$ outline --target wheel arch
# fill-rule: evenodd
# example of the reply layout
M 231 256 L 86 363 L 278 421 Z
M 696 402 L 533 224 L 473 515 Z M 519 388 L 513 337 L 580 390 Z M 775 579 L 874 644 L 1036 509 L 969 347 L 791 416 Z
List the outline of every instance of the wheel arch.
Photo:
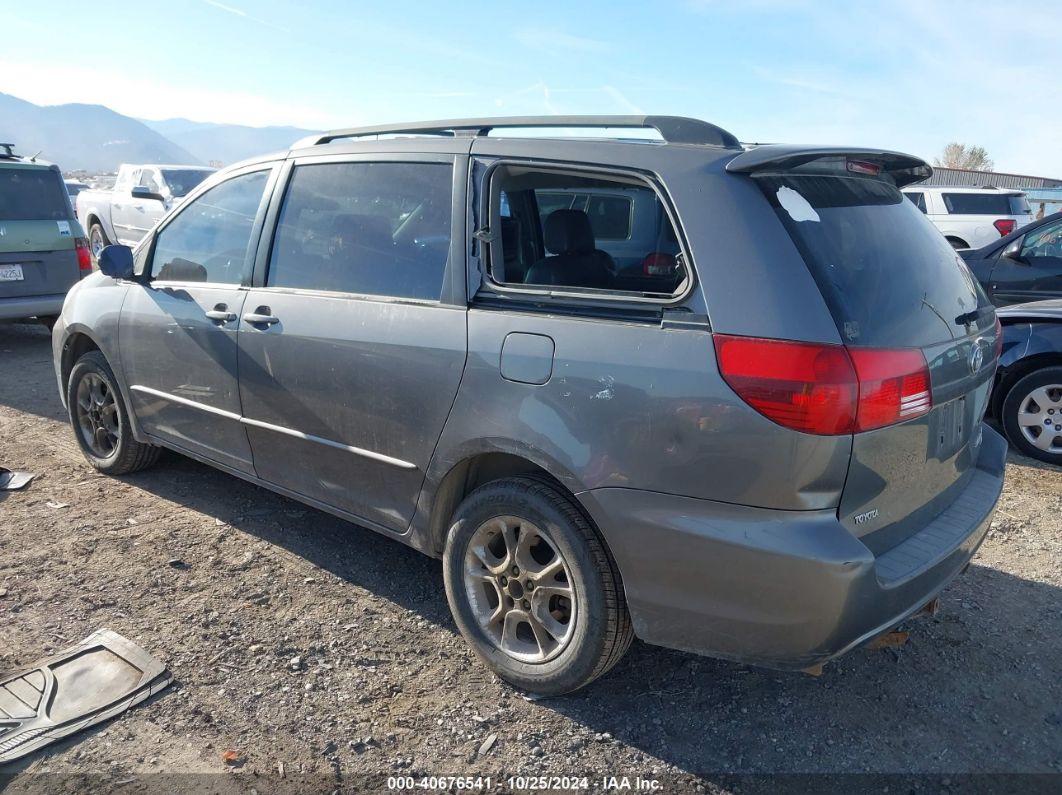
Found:
M 66 327 L 66 334 L 60 354 L 59 366 L 60 392 L 62 400 L 65 406 L 70 375 L 76 362 L 86 353 L 96 350 L 103 355 L 115 376 L 123 400 L 128 411 L 130 425 L 134 439 L 139 442 L 150 442 L 143 433 L 131 399 L 131 395 L 125 380 L 116 349 L 101 342 L 101 338 L 106 339 L 108 335 L 98 335 L 81 323 L 75 323 Z
M 536 449 L 501 440 L 480 440 L 470 443 L 441 461 L 438 456 L 430 469 L 412 522 L 411 545 L 434 557 L 441 557 L 452 516 L 463 499 L 475 489 L 488 482 L 512 476 L 534 476 L 546 481 L 571 500 L 572 504 L 586 514 L 575 494 L 583 488 L 576 477 Z M 587 515 L 587 519 L 599 534 L 591 518 Z
M 95 212 L 91 212 L 85 217 L 84 227 L 84 231 L 88 234 L 93 224 L 98 224 L 101 228 L 105 240 L 108 240 L 107 230 L 99 214 Z
M 60 363 L 60 373 L 62 392 L 65 401 L 66 390 L 71 372 L 75 363 L 85 354 L 93 350 L 98 350 L 102 352 L 102 348 L 94 338 L 87 332 L 79 328 L 68 334 L 63 344 Z
M 1003 404 L 1010 391 L 1021 379 L 1030 374 L 1044 368 L 1062 366 L 1062 352 L 1043 352 L 1020 359 L 1008 367 L 1001 376 L 992 394 L 990 409 L 994 418 L 1001 418 Z
M 427 525 L 424 529 L 427 553 L 437 557 L 442 555 L 451 518 L 462 500 L 477 488 L 487 483 L 504 478 L 521 475 L 530 475 L 545 479 L 569 496 L 573 496 L 565 486 L 544 467 L 527 458 L 508 452 L 493 451 L 479 453 L 464 458 L 453 465 L 440 480 L 433 493 Z

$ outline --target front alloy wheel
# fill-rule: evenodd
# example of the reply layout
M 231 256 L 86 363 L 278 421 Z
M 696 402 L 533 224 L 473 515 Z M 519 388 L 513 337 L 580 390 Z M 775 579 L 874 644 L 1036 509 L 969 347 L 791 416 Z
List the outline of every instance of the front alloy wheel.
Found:
M 90 226 L 89 233 L 89 245 L 92 256 L 94 260 L 98 260 L 99 256 L 103 249 L 107 245 L 107 241 L 101 225 L 99 223 L 95 223 Z
M 94 350 L 86 353 L 78 359 L 70 372 L 66 395 L 71 424 L 78 444 L 90 464 L 104 474 L 115 475 L 127 474 L 149 466 L 158 459 L 160 448 L 139 442 L 134 438 L 130 424 L 130 415 L 117 385 L 117 381 L 106 359 L 100 351 Z
M 118 446 L 120 429 L 118 422 L 118 411 L 114 393 L 98 373 L 89 372 L 82 377 L 77 386 L 74 410 L 76 421 L 85 445 L 93 455 L 101 459 L 107 459 L 113 455 Z

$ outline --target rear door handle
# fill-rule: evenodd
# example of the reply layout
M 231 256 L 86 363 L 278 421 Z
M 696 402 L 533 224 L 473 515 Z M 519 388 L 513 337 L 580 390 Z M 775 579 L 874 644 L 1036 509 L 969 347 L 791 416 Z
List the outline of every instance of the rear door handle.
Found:
M 271 310 L 268 306 L 260 306 L 252 313 L 243 314 L 244 321 L 254 325 L 272 325 L 280 322 L 279 318 L 272 315 Z
M 234 321 L 237 319 L 237 314 L 228 311 L 227 305 L 222 303 L 217 305 L 211 310 L 205 312 L 205 316 L 210 319 L 222 323 Z

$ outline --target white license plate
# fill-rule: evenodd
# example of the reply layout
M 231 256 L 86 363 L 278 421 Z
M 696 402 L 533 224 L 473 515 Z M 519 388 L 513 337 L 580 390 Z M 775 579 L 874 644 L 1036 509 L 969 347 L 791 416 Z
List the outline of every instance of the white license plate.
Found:
M 7 281 L 19 281 L 24 279 L 22 266 L 18 264 L 11 264 L 7 265 L 0 265 L 0 282 Z

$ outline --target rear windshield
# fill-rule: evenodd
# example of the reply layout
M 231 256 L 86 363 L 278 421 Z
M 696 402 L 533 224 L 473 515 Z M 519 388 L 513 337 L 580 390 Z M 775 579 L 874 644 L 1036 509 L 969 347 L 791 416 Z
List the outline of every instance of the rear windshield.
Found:
M 1021 215 L 1030 213 L 1030 209 L 1025 195 L 981 193 L 943 193 L 942 197 L 947 211 L 951 214 L 1002 215 Z
M 181 169 L 162 169 L 163 178 L 168 186 L 173 197 L 184 197 L 209 176 L 215 172 L 213 170 Z
M 69 200 L 65 186 L 54 171 L 47 169 L 2 168 L 0 172 L 0 221 L 49 220 L 53 221 L 68 220 L 71 214 Z
M 967 267 L 932 223 L 890 183 L 871 178 L 808 175 L 770 175 L 756 178 L 804 258 L 832 314 L 843 339 L 851 345 L 902 347 L 917 347 L 963 336 L 969 318 L 989 309 L 989 301 Z

